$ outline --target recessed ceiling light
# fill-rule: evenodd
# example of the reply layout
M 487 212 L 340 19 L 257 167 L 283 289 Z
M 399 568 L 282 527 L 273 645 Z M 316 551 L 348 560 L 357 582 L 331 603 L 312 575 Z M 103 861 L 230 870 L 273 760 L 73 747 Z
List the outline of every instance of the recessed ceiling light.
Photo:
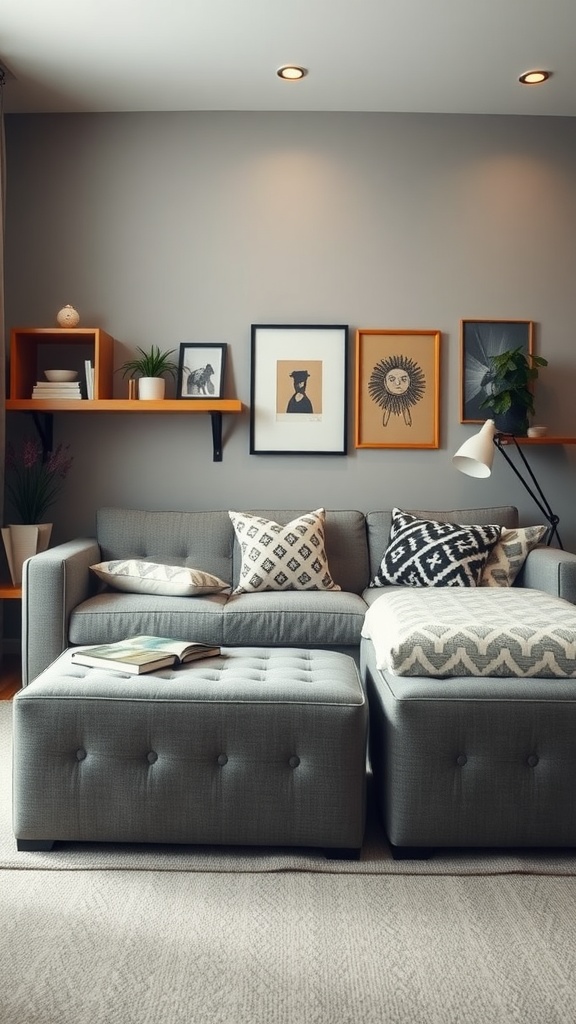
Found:
M 276 73 L 282 79 L 288 81 L 297 81 L 303 78 L 307 73 L 307 69 L 299 66 L 291 65 L 287 65 L 279 68 Z
M 540 84 L 546 81 L 550 78 L 551 72 L 543 70 L 536 70 L 532 71 L 526 72 L 519 76 L 519 83 L 528 85 L 535 84 Z

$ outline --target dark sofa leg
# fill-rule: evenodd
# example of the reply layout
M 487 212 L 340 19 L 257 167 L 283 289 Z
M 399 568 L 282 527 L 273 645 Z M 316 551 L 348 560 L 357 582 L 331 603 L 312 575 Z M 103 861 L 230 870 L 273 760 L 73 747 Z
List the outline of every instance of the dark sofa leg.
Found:
M 426 860 L 432 857 L 434 853 L 434 849 L 430 847 L 396 846 L 390 843 L 392 856 L 394 860 L 412 860 L 419 859 Z
M 32 840 L 27 840 L 17 839 L 17 850 L 20 852 L 32 852 L 51 851 L 54 845 L 54 841 Z
M 361 848 L 325 848 L 325 855 L 327 859 L 338 860 L 360 860 Z

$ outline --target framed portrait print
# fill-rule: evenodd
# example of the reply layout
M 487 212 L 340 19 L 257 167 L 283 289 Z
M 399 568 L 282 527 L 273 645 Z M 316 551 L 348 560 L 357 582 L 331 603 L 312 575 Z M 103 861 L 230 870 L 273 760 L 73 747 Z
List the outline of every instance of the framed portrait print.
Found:
M 253 324 L 251 330 L 251 375 L 250 454 L 320 454 L 345 455 L 347 448 L 346 432 L 347 418 L 347 345 L 348 327 L 343 325 L 269 325 Z
M 439 448 L 439 396 L 440 332 L 433 330 L 397 330 L 359 329 L 356 333 L 355 368 L 355 448 Z
M 486 407 L 482 408 L 481 403 L 489 396 L 490 382 L 490 360 L 492 356 L 520 347 L 527 356 L 533 354 L 534 325 L 532 321 L 524 320 L 461 320 L 460 339 L 461 350 L 460 355 L 461 376 L 460 391 L 460 419 L 462 423 L 481 423 L 490 417 L 490 410 Z
M 179 350 L 177 397 L 183 399 L 196 399 L 219 398 L 223 396 L 225 362 L 227 345 L 223 343 L 182 343 Z

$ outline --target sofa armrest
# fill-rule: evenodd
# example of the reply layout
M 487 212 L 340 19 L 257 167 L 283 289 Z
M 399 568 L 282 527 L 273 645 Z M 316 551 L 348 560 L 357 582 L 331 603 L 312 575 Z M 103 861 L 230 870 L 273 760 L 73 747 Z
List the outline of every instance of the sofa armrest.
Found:
M 552 595 L 563 598 L 576 604 L 576 554 L 552 547 L 539 546 L 533 549 L 528 555 L 517 580 L 517 584 L 524 587 L 540 590 Z
M 74 539 L 49 549 L 30 558 L 24 563 L 22 585 L 22 684 L 26 685 L 40 674 L 68 645 L 68 627 L 71 611 L 95 592 L 98 584 L 89 570 L 89 566 L 101 560 L 100 549 L 96 539 Z

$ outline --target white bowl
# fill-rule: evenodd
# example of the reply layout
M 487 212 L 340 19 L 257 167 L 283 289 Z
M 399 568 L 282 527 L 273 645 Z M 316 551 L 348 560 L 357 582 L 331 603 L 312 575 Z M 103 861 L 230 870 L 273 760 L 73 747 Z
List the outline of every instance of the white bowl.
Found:
M 78 375 L 76 370 L 52 369 L 50 370 L 45 370 L 45 375 L 48 381 L 55 382 L 71 382 L 76 380 Z
M 528 428 L 528 436 L 534 438 L 540 438 L 546 436 L 547 432 L 547 427 L 542 425 L 535 425 Z

